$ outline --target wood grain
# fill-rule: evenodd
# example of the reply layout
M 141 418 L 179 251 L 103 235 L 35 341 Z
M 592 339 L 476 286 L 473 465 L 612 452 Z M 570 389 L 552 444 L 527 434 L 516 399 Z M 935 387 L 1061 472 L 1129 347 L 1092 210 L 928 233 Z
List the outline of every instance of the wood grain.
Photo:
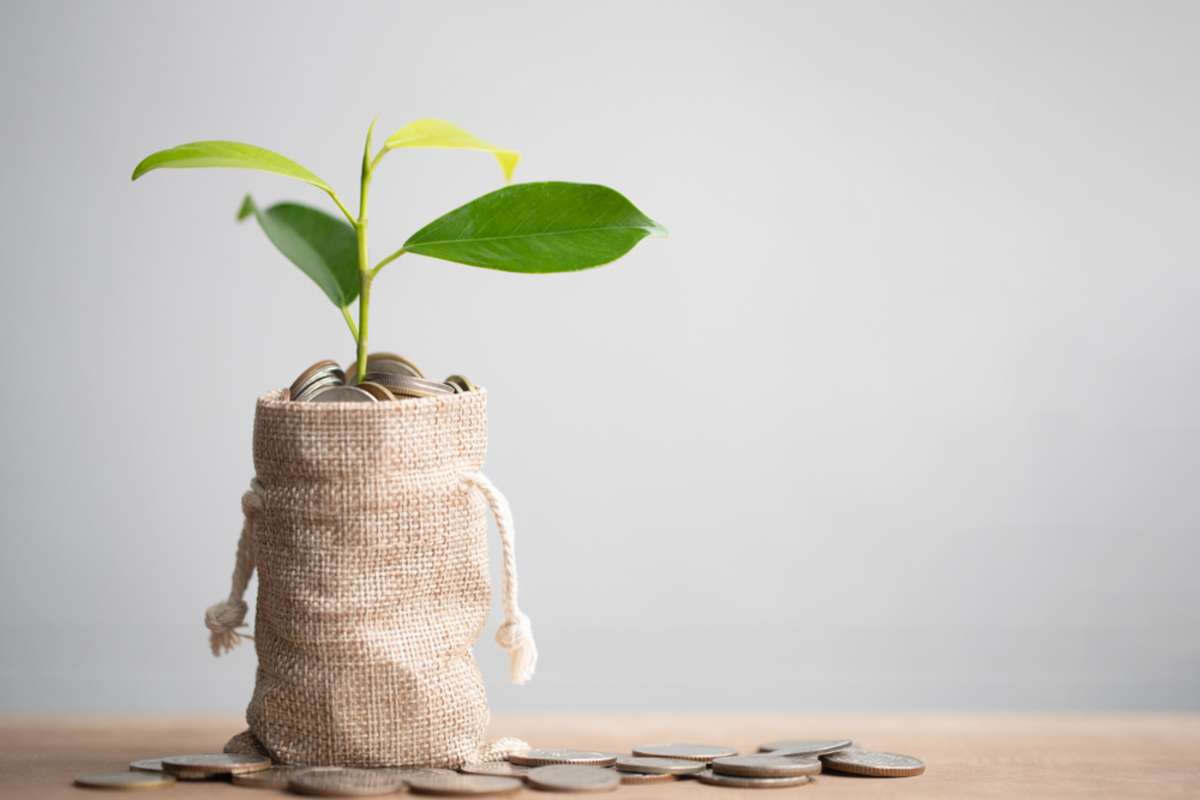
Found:
M 499 717 L 492 726 L 493 735 L 518 735 L 536 746 L 627 751 L 636 744 L 676 741 L 727 744 L 745 752 L 770 739 L 849 737 L 865 746 L 915 755 L 927 763 L 927 774 L 916 778 L 874 779 L 822 775 L 810 786 L 775 790 L 733 790 L 682 782 L 623 787 L 618 791 L 627 798 L 766 797 L 800 794 L 805 797 L 944 798 L 1200 797 L 1200 714 L 1043 715 L 1023 714 L 846 714 L 776 715 L 630 714 L 552 714 Z M 244 728 L 236 717 L 57 717 L 0 715 L 0 797 L 81 799 L 87 791 L 70 786 L 74 774 L 123 769 L 131 759 L 180 753 L 218 751 L 228 736 Z M 190 783 L 138 796 L 198 799 L 239 795 L 248 800 L 263 792 L 219 783 Z M 520 796 L 545 798 L 547 794 L 526 789 Z

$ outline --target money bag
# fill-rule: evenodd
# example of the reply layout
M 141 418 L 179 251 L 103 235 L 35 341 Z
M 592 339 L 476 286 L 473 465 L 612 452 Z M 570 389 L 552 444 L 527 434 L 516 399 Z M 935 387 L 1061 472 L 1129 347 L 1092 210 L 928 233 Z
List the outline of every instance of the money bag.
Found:
M 248 742 L 280 763 L 366 767 L 416 765 L 446 767 L 501 758 L 521 743 L 483 741 L 489 714 L 483 682 L 471 649 L 484 627 L 490 604 L 486 515 L 490 507 L 501 538 L 504 621 L 495 638 L 509 651 L 511 679 L 520 684 L 532 677 L 537 656 L 529 620 L 518 607 L 512 520 L 507 501 L 481 472 L 487 443 L 486 391 L 377 403 L 291 403 L 282 391 L 258 399 L 252 444 L 256 476 L 243 499 L 244 520 L 230 595 L 205 613 L 215 656 L 238 644 L 247 608 L 243 596 L 253 570 L 258 572 L 258 589 L 253 637 L 258 659 L 255 688 L 246 713 L 248 732 L 234 737 L 228 749 L 243 750 Z

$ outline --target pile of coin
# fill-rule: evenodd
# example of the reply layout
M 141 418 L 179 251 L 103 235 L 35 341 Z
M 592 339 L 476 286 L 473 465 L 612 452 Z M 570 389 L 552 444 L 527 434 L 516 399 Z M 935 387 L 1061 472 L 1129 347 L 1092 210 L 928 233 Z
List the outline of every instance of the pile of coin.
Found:
M 594 751 L 534 749 L 511 755 L 507 762 L 462 765 L 458 772 L 446 769 L 414 767 L 363 769 L 332 767 L 275 766 L 265 756 L 221 754 L 186 755 L 136 760 L 130 764 L 130 771 L 76 777 L 76 785 L 90 788 L 141 789 L 171 786 L 178 780 L 229 779 L 234 785 L 285 790 L 310 796 L 349 797 L 388 795 L 400 792 L 445 796 L 473 796 L 507 794 L 528 786 L 544 791 L 580 793 L 613 791 L 620 786 L 693 779 L 703 784 L 740 788 L 780 788 L 810 785 L 821 772 L 836 772 L 865 777 L 908 777 L 923 774 L 926 765 L 912 756 L 864 750 L 847 739 L 833 740 L 788 740 L 763 744 L 756 753 L 740 755 L 733 748 L 700 744 L 664 744 L 635 746 L 629 755 Z
M 330 360 L 319 361 L 302 372 L 290 386 L 286 398 L 294 402 L 379 402 L 445 395 L 476 391 L 477 387 L 468 379 L 460 375 L 451 375 L 441 382 L 428 379 L 414 363 L 395 353 L 378 352 L 368 355 L 364 380 L 357 382 L 357 363 L 352 363 L 343 369 L 337 362 Z

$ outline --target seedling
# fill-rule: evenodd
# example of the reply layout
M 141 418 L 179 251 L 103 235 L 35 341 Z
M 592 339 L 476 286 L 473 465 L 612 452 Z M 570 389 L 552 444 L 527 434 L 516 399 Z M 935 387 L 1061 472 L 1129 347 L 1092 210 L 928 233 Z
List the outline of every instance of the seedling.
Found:
M 308 169 L 282 155 L 254 145 L 228 141 L 199 141 L 152 153 L 135 167 L 132 179 L 159 168 L 240 168 L 276 173 L 311 184 L 327 194 L 345 219 L 306 205 L 284 201 L 262 211 L 248 194 L 239 209 L 238 220 L 253 216 L 279 251 L 313 280 L 341 312 L 356 343 L 358 381 L 365 377 L 372 281 L 384 267 L 406 254 L 412 253 L 473 266 L 527 274 L 575 271 L 610 263 L 625 254 L 647 235 L 664 235 L 666 231 L 615 190 L 601 185 L 563 182 L 535 182 L 509 185 L 484 195 L 440 217 L 411 235 L 402 247 L 371 265 L 368 254 L 368 197 L 371 180 L 387 153 L 401 148 L 452 149 L 492 153 L 509 182 L 519 159 L 518 153 L 494 146 L 445 121 L 425 119 L 410 123 L 387 138 L 377 152 L 372 154 L 373 121 L 368 130 L 362 160 L 358 214 L 353 215 L 331 186 Z M 358 322 L 353 319 L 350 307 L 358 300 Z

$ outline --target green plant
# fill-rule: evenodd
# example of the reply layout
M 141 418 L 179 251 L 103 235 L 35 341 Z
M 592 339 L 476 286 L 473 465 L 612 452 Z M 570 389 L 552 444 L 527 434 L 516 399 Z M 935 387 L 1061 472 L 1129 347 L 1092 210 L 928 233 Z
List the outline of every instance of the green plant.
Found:
M 424 118 L 394 132 L 372 156 L 373 121 L 368 130 L 362 159 L 358 215 L 353 215 L 329 184 L 296 162 L 264 148 L 231 141 L 199 141 L 156 152 L 141 161 L 133 171 L 133 180 L 152 170 L 164 168 L 241 168 L 275 173 L 309 183 L 328 194 L 346 221 L 319 209 L 295 203 L 280 203 L 262 211 L 247 194 L 237 215 L 240 221 L 252 216 L 283 255 L 310 277 L 340 310 L 356 342 L 358 380 L 365 376 L 372 282 L 382 268 L 408 252 L 474 266 L 520 273 L 549 273 L 579 270 L 606 264 L 622 256 L 647 235 L 666 232 L 614 189 L 599 185 L 561 182 L 539 182 L 509 185 L 482 196 L 438 218 L 413 234 L 399 249 L 371 265 L 368 256 L 368 195 L 372 179 L 385 155 L 400 148 L 456 149 L 491 153 L 509 181 L 520 157 L 516 152 L 495 147 L 447 122 Z M 357 325 L 349 309 L 357 298 L 359 315 Z

